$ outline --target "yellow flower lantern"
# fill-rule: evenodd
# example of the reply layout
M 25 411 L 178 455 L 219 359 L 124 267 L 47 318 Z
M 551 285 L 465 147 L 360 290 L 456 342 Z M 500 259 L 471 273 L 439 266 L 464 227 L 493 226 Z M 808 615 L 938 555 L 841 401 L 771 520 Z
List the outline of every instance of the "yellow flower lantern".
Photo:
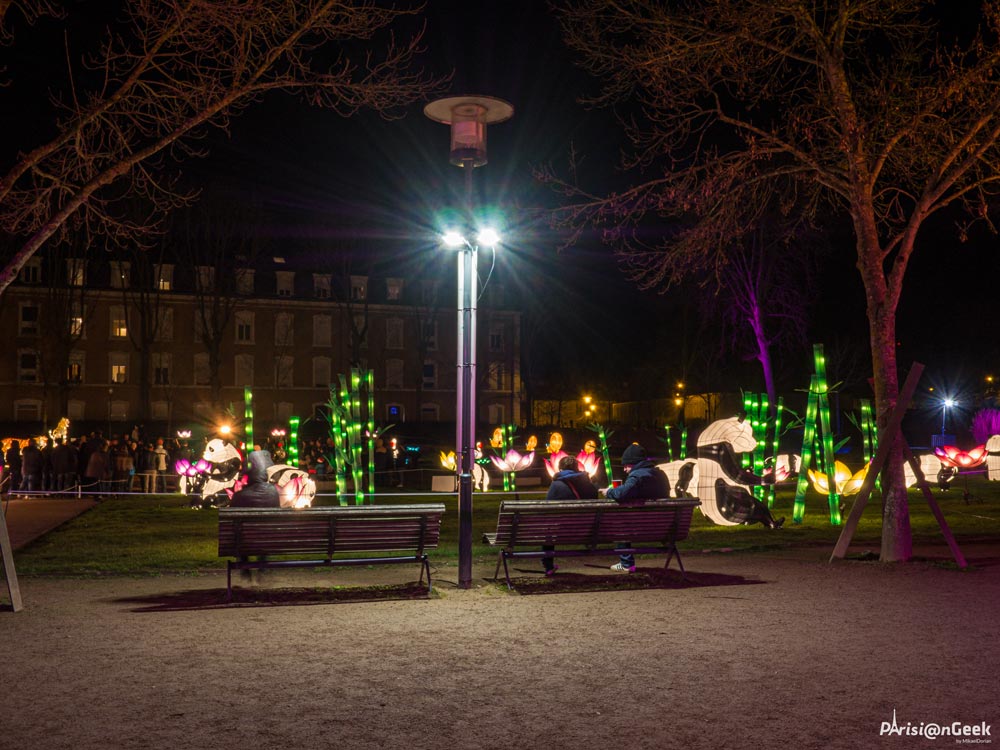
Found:
M 866 477 L 869 466 L 869 463 L 853 474 L 846 465 L 839 461 L 835 461 L 835 480 L 837 494 L 843 496 L 855 494 L 859 491 Z M 815 490 L 821 494 L 829 495 L 828 476 L 824 473 L 809 469 L 808 474 Z
M 563 438 L 560 432 L 551 432 L 548 443 L 548 451 L 550 454 L 559 452 L 562 448 L 563 444 Z
M 534 435 L 530 435 L 526 443 L 526 450 L 531 451 L 535 450 L 537 446 L 537 437 Z
M 453 451 L 446 453 L 442 451 L 440 454 L 441 465 L 445 468 L 451 471 L 457 471 L 457 461 L 455 452 Z

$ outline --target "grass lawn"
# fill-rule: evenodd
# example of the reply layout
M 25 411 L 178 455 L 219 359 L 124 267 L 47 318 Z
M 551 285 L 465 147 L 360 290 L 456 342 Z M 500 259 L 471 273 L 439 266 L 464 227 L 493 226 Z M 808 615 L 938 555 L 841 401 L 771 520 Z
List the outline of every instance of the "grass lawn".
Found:
M 225 560 L 217 557 L 217 511 L 190 509 L 183 495 L 110 499 L 17 552 L 15 557 L 18 574 L 91 575 L 112 574 L 141 575 L 223 568 Z M 779 488 L 773 514 L 786 517 L 785 527 L 775 531 L 756 526 L 721 527 L 712 523 L 696 512 L 690 538 L 679 546 L 683 549 L 718 549 L 757 550 L 788 546 L 827 545 L 832 550 L 842 527 L 829 525 L 826 498 L 811 492 L 807 495 L 805 521 L 798 525 L 791 522 L 794 485 Z M 968 479 L 969 492 L 977 499 L 968 505 L 963 501 L 964 478 L 959 478 L 947 492 L 933 491 L 958 542 L 1000 538 L 1000 483 L 990 483 L 978 474 Z M 457 497 L 433 493 L 416 493 L 379 500 L 384 503 L 444 502 L 448 509 L 443 520 L 440 548 L 431 551 L 431 559 L 457 559 Z M 496 553 L 481 541 L 483 533 L 494 529 L 500 500 L 511 496 L 501 492 L 474 495 L 474 557 L 493 560 Z M 943 541 L 938 526 L 919 490 L 909 492 L 914 543 Z M 877 550 L 881 533 L 880 496 L 876 493 L 869 503 L 853 538 L 858 543 L 869 543 Z M 543 493 L 519 493 L 521 499 L 538 499 Z M 319 498 L 318 504 L 335 504 L 335 498 Z M 845 520 L 853 501 L 849 498 L 843 513 Z

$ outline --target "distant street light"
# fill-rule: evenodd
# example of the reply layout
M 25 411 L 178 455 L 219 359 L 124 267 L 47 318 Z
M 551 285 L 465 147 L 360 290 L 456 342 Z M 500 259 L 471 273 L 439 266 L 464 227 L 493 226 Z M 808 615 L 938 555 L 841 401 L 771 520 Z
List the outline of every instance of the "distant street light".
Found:
M 470 588 L 472 579 L 472 473 L 474 457 L 476 419 L 475 395 L 476 339 L 476 267 L 478 246 L 472 244 L 461 232 L 450 230 L 444 236 L 444 244 L 458 250 L 458 315 L 457 354 L 458 376 L 456 390 L 456 448 L 459 452 L 459 564 L 458 583 L 460 588 Z M 474 168 L 487 164 L 486 129 L 487 124 L 503 122 L 513 116 L 513 107 L 503 100 L 484 96 L 457 96 L 437 100 L 425 105 L 424 112 L 429 119 L 451 126 L 450 162 L 466 170 L 465 179 L 468 222 L 472 223 L 472 176 Z M 478 245 L 495 248 L 500 238 L 493 229 L 480 229 L 476 241 Z
M 946 428 L 946 420 L 948 411 L 951 407 L 955 406 L 957 402 L 950 398 L 945 398 L 942 402 L 942 413 L 941 434 L 944 435 Z

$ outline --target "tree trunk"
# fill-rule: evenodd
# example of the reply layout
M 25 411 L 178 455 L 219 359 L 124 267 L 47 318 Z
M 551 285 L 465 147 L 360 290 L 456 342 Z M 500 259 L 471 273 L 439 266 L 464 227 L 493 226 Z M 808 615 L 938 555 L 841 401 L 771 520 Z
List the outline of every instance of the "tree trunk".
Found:
M 896 357 L 895 312 L 897 295 L 893 295 L 888 287 L 882 265 L 881 252 L 876 236 L 873 223 L 863 222 L 871 230 L 866 232 L 864 226 L 858 228 L 858 265 L 866 292 L 874 381 L 875 403 L 880 442 L 895 438 L 882 432 L 898 400 L 899 386 Z M 907 495 L 904 478 L 902 445 L 897 440 L 890 452 L 882 474 L 883 511 L 881 552 L 880 559 L 884 562 L 903 562 L 912 558 L 912 544 Z

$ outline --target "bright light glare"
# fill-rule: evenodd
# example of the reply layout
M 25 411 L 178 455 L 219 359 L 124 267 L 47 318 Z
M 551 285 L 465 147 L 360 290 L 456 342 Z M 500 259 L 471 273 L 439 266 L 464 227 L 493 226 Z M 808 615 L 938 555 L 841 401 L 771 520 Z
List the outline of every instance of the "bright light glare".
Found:
M 948 408 L 955 406 L 956 402 L 952 399 L 950 398 L 946 398 L 943 403 L 944 406 Z
M 488 246 L 492 247 L 498 244 L 500 240 L 499 234 L 493 228 L 485 228 L 479 231 L 477 239 L 480 245 Z
M 465 239 L 463 235 L 456 231 L 452 230 L 446 232 L 443 236 L 443 240 L 446 246 L 451 247 L 459 247 L 465 243 Z

